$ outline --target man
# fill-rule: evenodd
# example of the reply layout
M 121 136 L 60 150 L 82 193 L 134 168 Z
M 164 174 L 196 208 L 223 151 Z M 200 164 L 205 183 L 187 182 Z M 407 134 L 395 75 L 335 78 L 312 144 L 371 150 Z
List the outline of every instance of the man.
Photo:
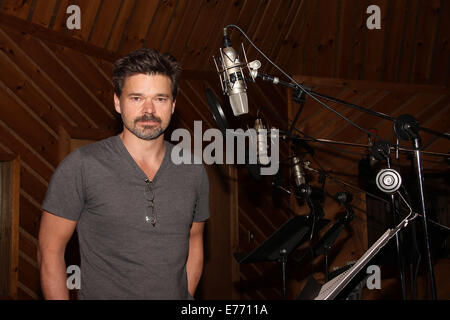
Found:
M 114 104 L 123 121 L 123 132 L 116 136 L 77 149 L 62 161 L 53 175 L 44 201 L 39 236 L 39 260 L 42 291 L 46 299 L 68 299 L 64 253 L 67 242 L 77 227 L 81 260 L 81 280 L 80 299 L 192 299 L 201 276 L 203 264 L 203 232 L 205 220 L 209 219 L 209 187 L 207 175 L 203 165 L 174 164 L 171 160 L 172 145 L 164 140 L 164 133 L 174 112 L 178 86 L 179 66 L 172 56 L 148 49 L 140 49 L 117 61 L 114 67 Z

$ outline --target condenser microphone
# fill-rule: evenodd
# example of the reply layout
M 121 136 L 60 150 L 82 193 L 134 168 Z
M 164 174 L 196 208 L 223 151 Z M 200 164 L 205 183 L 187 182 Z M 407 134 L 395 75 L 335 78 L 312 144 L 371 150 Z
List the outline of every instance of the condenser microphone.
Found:
M 306 183 L 305 175 L 304 171 L 302 167 L 302 163 L 300 158 L 296 156 L 295 155 L 292 159 L 292 164 L 294 181 L 297 188 L 298 188 Z
M 241 63 L 239 56 L 235 49 L 231 45 L 231 40 L 227 34 L 227 30 L 225 27 L 224 30 L 223 45 L 220 51 L 221 55 L 221 59 L 222 69 L 220 70 L 216 64 L 220 76 L 224 93 L 228 96 L 233 113 L 236 116 L 248 113 L 248 100 L 246 92 L 247 89 L 242 68 L 245 64 Z
M 269 164 L 268 150 L 267 141 L 267 130 L 262 123 L 262 119 L 257 119 L 256 118 L 254 127 L 256 131 L 257 137 L 257 143 L 258 161 L 261 165 L 265 165 Z

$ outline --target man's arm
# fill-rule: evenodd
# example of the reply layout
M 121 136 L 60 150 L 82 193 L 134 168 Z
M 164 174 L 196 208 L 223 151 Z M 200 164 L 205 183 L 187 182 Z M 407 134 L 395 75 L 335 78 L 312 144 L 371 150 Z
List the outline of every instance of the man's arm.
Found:
M 44 211 L 41 218 L 39 237 L 38 255 L 37 257 L 40 270 L 41 284 L 43 294 L 45 299 L 68 300 L 69 294 L 66 283 L 67 279 L 66 268 L 64 257 L 65 250 L 67 243 L 70 239 L 75 229 L 77 222 L 56 216 L 48 212 Z
M 186 267 L 188 283 L 188 290 L 192 297 L 194 296 L 196 289 L 202 274 L 204 257 L 203 242 L 203 233 L 205 222 L 193 222 L 190 231 L 189 246 L 189 250 L 187 262 Z

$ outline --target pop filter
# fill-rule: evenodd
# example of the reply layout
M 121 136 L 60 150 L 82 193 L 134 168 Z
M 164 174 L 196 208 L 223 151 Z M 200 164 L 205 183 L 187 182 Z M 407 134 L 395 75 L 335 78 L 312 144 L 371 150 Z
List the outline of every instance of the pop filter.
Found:
M 216 123 L 218 127 L 222 132 L 225 136 L 226 131 L 229 127 L 229 126 L 224 113 L 221 105 L 214 94 L 210 88 L 206 88 L 205 91 L 206 96 L 208 104 L 214 120 Z
M 230 128 L 224 112 L 221 105 L 211 89 L 206 87 L 205 92 L 208 104 L 214 120 L 217 125 L 219 129 L 223 134 L 226 138 L 226 130 Z M 261 168 L 259 164 L 253 164 L 249 163 L 249 150 L 246 150 L 245 157 L 245 166 L 248 172 L 252 179 L 259 181 L 262 179 L 260 172 Z

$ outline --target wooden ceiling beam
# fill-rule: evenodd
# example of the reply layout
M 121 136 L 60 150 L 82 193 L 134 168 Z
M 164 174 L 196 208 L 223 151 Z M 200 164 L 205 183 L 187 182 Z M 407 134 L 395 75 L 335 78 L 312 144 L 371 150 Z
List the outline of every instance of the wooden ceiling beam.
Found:
M 0 26 L 16 30 L 22 33 L 28 34 L 51 43 L 63 46 L 74 50 L 92 57 L 114 63 L 114 62 L 122 56 L 117 53 L 113 52 L 72 37 L 60 31 L 55 31 L 34 23 L 29 22 L 13 16 L 0 12 Z M 195 70 L 183 70 L 182 77 L 186 79 L 211 79 L 211 77 L 215 77 L 215 72 Z
M 34 23 L 29 22 L 13 16 L 0 12 L 0 25 L 6 27 L 14 29 L 23 33 L 29 34 L 38 38 L 44 40 L 66 47 L 70 48 L 93 57 L 96 57 L 104 60 L 113 62 L 120 57 L 117 53 L 112 52 L 80 40 L 73 38 L 60 31 L 55 31 Z
M 386 90 L 394 92 L 404 91 L 419 92 L 449 93 L 449 88 L 441 85 L 426 85 L 405 83 L 364 80 L 359 80 L 343 79 L 309 76 L 297 75 L 293 77 L 298 83 L 303 83 L 307 86 L 330 87 L 353 88 L 361 90 L 377 89 L 382 90 Z

